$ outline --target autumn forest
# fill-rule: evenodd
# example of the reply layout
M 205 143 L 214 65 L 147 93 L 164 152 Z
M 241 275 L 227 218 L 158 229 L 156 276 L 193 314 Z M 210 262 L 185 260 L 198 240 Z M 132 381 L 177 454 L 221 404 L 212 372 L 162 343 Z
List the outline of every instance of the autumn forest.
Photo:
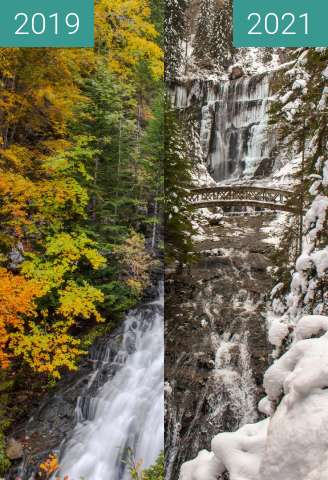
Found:
M 97 0 L 95 6 L 95 49 L 0 49 L 0 366 L 0 474 L 4 474 L 9 464 L 4 452 L 4 436 L 13 423 L 26 414 L 30 399 L 41 395 L 55 385 L 66 370 L 75 371 L 93 339 L 118 324 L 126 311 L 137 304 L 150 281 L 150 276 L 161 254 L 161 213 L 163 182 L 162 168 L 163 156 L 162 126 L 163 92 L 162 80 L 163 66 L 161 43 L 162 12 L 159 5 L 153 13 L 149 0 Z

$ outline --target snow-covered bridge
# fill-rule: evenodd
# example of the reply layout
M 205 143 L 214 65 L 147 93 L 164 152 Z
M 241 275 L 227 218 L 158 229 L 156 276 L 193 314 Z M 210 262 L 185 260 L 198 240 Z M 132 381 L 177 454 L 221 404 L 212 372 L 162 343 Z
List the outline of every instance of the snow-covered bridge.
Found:
M 297 206 L 292 204 L 292 192 L 285 190 L 255 186 L 237 185 L 199 188 L 191 190 L 189 197 L 192 204 L 197 208 L 201 208 L 214 206 L 227 207 L 252 207 L 270 210 L 293 212 L 297 212 Z

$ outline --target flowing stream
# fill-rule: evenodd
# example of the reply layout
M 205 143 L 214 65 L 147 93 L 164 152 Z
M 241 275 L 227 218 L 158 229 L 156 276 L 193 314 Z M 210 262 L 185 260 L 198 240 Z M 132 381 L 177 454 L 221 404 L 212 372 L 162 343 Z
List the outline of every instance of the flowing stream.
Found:
M 70 480 L 125 480 L 130 478 L 125 460 L 131 451 L 137 461 L 142 460 L 144 468 L 154 463 L 163 448 L 163 433 L 164 413 L 163 388 L 164 346 L 163 336 L 163 292 L 158 301 L 146 304 L 129 314 L 125 322 L 123 337 L 120 349 L 112 360 L 110 342 L 101 354 L 101 360 L 97 359 L 95 370 L 89 380 L 88 388 L 84 397 L 79 399 L 76 411 L 78 422 L 69 441 L 64 445 L 60 460 L 60 471 L 56 474 L 62 477 L 67 475 Z M 109 379 L 100 389 L 95 397 L 89 397 L 87 393 L 97 380 L 98 372 L 104 368 L 104 363 L 108 367 Z

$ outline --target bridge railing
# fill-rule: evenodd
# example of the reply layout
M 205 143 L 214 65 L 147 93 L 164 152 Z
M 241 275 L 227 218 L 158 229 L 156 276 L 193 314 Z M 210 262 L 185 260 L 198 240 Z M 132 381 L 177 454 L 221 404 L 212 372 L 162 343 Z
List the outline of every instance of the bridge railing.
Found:
M 292 192 L 286 190 L 262 187 L 239 185 L 226 186 L 203 188 L 194 189 L 190 193 L 189 198 L 191 203 L 197 207 L 201 207 L 213 205 L 224 206 L 250 206 L 277 210 L 292 211 L 296 211 L 297 207 L 292 204 Z

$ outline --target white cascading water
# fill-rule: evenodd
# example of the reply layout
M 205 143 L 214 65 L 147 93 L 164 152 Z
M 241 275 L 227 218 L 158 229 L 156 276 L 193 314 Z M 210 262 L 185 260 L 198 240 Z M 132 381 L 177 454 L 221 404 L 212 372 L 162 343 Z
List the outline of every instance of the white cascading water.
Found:
M 206 161 L 209 172 L 217 182 L 229 180 L 237 180 L 243 177 L 251 178 L 262 163 L 262 168 L 270 169 L 274 139 L 268 132 L 268 113 L 270 102 L 270 74 L 262 74 L 250 77 L 244 77 L 230 81 L 223 81 L 219 83 L 199 81 L 195 81 L 188 88 L 182 85 L 176 86 L 172 95 L 173 101 L 177 108 L 185 108 L 198 103 L 201 107 L 201 116 L 200 139 L 204 161 Z
M 203 310 L 211 326 L 211 341 L 215 355 L 215 366 L 213 373 L 212 391 L 208 395 L 208 401 L 210 414 L 209 421 L 214 422 L 218 430 L 223 426 L 228 410 L 231 417 L 241 426 L 257 419 L 256 398 L 256 387 L 252 372 L 250 355 L 248 344 L 248 330 L 243 328 L 241 333 L 231 334 L 228 330 L 220 335 L 217 333 L 215 325 L 216 317 L 215 313 L 208 304 L 208 300 L 203 299 Z M 208 298 L 214 298 L 212 286 L 208 284 L 207 288 Z M 232 309 L 237 303 L 238 293 L 232 300 Z M 240 272 L 236 271 L 234 273 L 238 276 Z M 247 302 L 243 303 L 246 307 Z M 234 362 L 231 357 L 235 358 Z
M 249 339 L 251 335 L 250 324 L 258 314 L 256 299 L 243 287 L 247 285 L 251 289 L 254 281 L 250 279 L 251 272 L 247 265 L 242 264 L 245 259 L 239 250 L 240 246 L 237 240 L 238 249 L 226 250 L 226 257 L 222 256 L 222 263 L 206 264 L 208 271 L 212 270 L 213 280 L 197 281 L 192 301 L 186 294 L 187 299 L 184 308 L 187 312 L 193 311 L 193 320 L 189 316 L 188 333 L 184 330 L 184 335 L 198 336 L 192 341 L 190 350 L 186 350 L 176 358 L 173 373 L 166 388 L 167 408 L 166 463 L 165 480 L 178 480 L 181 464 L 197 456 L 198 452 L 208 446 L 205 441 L 220 431 L 235 430 L 246 424 L 255 422 L 258 418 L 257 405 L 258 393 L 250 350 Z M 181 386 L 180 371 L 193 371 L 193 383 Z M 204 357 L 205 351 L 208 356 L 207 372 L 204 378 L 204 364 L 199 364 L 199 359 Z M 232 320 L 225 326 L 227 309 L 232 312 Z M 202 322 L 195 333 L 194 318 L 198 319 L 202 318 Z M 219 283 L 216 277 L 217 270 L 221 273 Z M 232 243 L 238 238 L 233 235 Z M 236 265 L 244 265 L 241 270 Z M 196 271 L 193 275 L 199 275 L 200 271 Z
M 256 400 L 256 387 L 252 372 L 250 356 L 247 339 L 248 333 L 231 335 L 230 332 L 225 332 L 221 337 L 213 333 L 214 341 L 217 345 L 215 364 L 215 368 L 213 372 L 214 382 L 216 386 L 208 397 L 211 413 L 209 417 L 209 422 L 214 420 L 218 429 L 222 428 L 227 410 L 229 410 L 231 417 L 238 423 L 240 427 L 248 423 L 252 423 L 257 419 Z M 234 365 L 232 361 L 232 356 L 235 355 L 238 351 L 238 364 Z
M 125 461 L 128 450 L 132 452 L 136 460 L 141 460 L 144 469 L 153 464 L 163 449 L 164 439 L 164 418 L 163 379 L 164 371 L 163 306 L 163 292 L 159 302 L 148 303 L 127 316 L 121 348 L 112 363 L 116 363 L 119 367 L 113 378 L 108 380 L 92 400 L 88 410 L 88 418 L 79 422 L 75 428 L 71 438 L 65 446 L 60 462 L 60 471 L 56 473 L 62 477 L 67 475 L 70 480 L 127 480 L 130 476 Z M 81 417 L 81 411 L 78 403 L 77 415 Z M 94 381 L 95 373 L 90 379 L 89 384 Z

